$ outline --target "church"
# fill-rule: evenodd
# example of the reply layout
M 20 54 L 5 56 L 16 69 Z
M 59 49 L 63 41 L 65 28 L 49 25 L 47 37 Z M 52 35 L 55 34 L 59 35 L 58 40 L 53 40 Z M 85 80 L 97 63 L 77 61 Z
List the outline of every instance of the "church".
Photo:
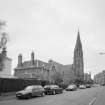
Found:
M 84 68 L 83 53 L 82 44 L 81 42 L 79 30 L 78 31 L 76 43 L 74 50 L 73 64 L 68 65 L 64 65 L 55 61 L 51 60 L 47 61 L 49 62 L 44 62 L 40 60 L 34 58 L 34 52 L 31 53 L 31 59 L 28 61 L 24 61 L 23 63 L 22 54 L 19 54 L 18 58 L 18 62 L 17 66 L 14 70 L 14 76 L 18 77 L 19 78 L 31 78 L 43 80 L 47 80 L 51 82 L 54 82 L 56 77 L 60 77 L 62 78 L 64 83 L 68 84 L 75 79 L 79 79 L 84 80 Z
M 72 68 L 74 73 L 75 78 L 79 79 L 84 80 L 84 66 L 83 55 L 82 42 L 81 44 L 80 34 L 78 30 L 78 34 L 76 43 L 74 51 L 74 56 L 73 63 L 72 67 L 74 68 Z

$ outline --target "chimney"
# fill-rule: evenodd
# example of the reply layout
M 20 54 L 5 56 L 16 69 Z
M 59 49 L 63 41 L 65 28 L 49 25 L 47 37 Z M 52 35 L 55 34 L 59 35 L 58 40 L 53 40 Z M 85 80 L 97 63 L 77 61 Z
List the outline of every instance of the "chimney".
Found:
M 18 67 L 21 67 L 22 65 L 22 54 L 19 54 L 18 57 Z
M 32 52 L 31 55 L 31 62 L 33 66 L 34 64 L 34 52 Z

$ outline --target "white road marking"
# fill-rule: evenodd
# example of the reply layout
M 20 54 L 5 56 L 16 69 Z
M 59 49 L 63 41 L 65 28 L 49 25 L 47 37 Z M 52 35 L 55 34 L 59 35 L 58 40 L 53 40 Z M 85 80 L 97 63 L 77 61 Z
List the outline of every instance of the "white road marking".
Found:
M 89 105 L 93 105 L 96 99 L 96 97 L 94 97 L 89 104 Z

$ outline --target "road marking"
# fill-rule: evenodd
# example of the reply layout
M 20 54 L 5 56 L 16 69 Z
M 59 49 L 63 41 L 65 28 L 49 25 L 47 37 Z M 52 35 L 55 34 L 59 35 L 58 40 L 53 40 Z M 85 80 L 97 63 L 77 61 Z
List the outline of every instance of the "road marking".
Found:
M 96 99 L 96 98 L 97 97 L 93 98 L 89 104 L 89 105 L 93 105 Z

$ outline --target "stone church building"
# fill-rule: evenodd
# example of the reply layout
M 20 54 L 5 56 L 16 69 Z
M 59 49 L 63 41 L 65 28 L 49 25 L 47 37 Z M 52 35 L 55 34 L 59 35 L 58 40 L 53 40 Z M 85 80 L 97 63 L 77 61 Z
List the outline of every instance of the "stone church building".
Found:
M 76 44 L 74 51 L 74 57 L 73 62 L 73 66 L 72 70 L 73 68 L 75 78 L 83 80 L 84 78 L 84 66 L 83 55 L 82 42 L 81 44 L 80 34 L 78 30 L 78 34 Z
M 78 30 L 78 32 L 77 39 L 74 51 L 74 55 L 73 64 L 68 65 L 64 65 L 52 60 L 47 61 L 49 62 L 44 62 L 40 60 L 35 59 L 34 56 L 34 52 L 31 53 L 31 60 L 23 62 L 22 55 L 23 54 L 19 54 L 18 58 L 18 62 L 17 67 L 14 69 L 15 73 L 14 71 L 14 76 L 18 77 L 19 78 L 33 78 L 38 79 L 47 80 L 51 82 L 54 82 L 54 76 L 58 73 L 62 78 L 64 83 L 71 83 L 69 82 L 75 79 L 79 79 L 78 78 L 83 80 L 84 78 L 84 69 L 83 54 L 82 45 L 80 37 L 80 34 Z

